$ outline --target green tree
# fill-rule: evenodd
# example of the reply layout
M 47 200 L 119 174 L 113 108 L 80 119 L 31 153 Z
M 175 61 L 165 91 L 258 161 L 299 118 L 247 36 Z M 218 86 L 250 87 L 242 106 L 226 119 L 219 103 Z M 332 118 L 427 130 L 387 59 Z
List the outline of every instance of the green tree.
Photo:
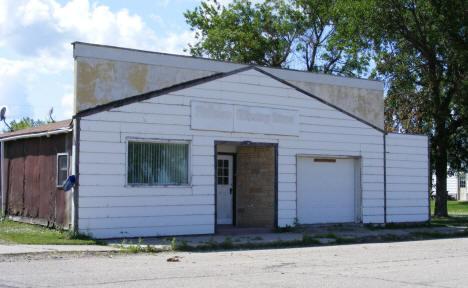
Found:
M 45 124 L 47 123 L 47 121 L 39 120 L 41 119 L 35 120 L 29 117 L 23 117 L 23 118 L 17 121 L 18 120 L 11 120 L 9 123 L 9 125 L 13 131 L 15 131 L 30 127 L 33 127 Z M 4 132 L 9 132 L 9 130 L 4 130 Z
M 447 216 L 447 166 L 448 162 L 455 169 L 466 167 L 467 153 L 467 86 L 466 71 L 468 60 L 467 0 L 442 1 L 408 0 L 368 0 L 350 1 L 342 0 L 336 8 L 344 19 L 337 27 L 337 36 L 352 46 L 361 45 L 361 49 L 373 54 L 376 65 L 373 76 L 389 81 L 389 87 L 386 101 L 386 128 L 390 131 L 425 133 L 431 136 L 431 153 L 437 181 L 436 188 L 437 193 L 435 212 L 435 216 Z
M 189 45 L 189 52 L 194 56 L 207 56 L 214 59 L 273 67 L 292 67 L 304 70 L 351 76 L 362 75 L 366 70 L 369 59 L 358 53 L 359 51 L 350 46 L 344 46 L 335 35 L 334 23 L 338 18 L 334 12 L 335 0 L 301 0 L 295 1 L 269 0 L 253 5 L 249 0 L 235 0 L 226 7 L 218 4 L 216 0 L 204 1 L 192 11 L 188 11 L 184 14 L 187 22 L 196 32 L 197 42 L 193 45 Z
M 372 66 L 370 77 L 386 81 L 388 90 L 385 102 L 386 130 L 407 133 L 425 133 L 431 137 L 431 166 L 435 170 L 437 181 L 436 216 L 447 216 L 447 163 L 455 171 L 467 168 L 468 150 L 468 82 L 466 78 L 466 71 L 468 60 L 467 0 L 319 0 L 276 1 L 270 0 L 254 5 L 248 0 L 235 0 L 225 8 L 213 1 L 203 1 L 194 11 L 185 12 L 186 22 L 197 31 L 197 42 L 189 49 L 193 56 L 208 56 L 215 59 L 277 67 L 289 67 L 293 64 L 302 63 L 301 69 L 350 76 L 365 76 Z
M 197 29 L 196 35 L 197 43 L 189 47 L 191 55 L 198 56 L 207 55 L 213 59 L 277 67 L 283 66 L 292 49 L 292 44 L 299 34 L 290 13 L 288 6 L 281 1 L 274 3 L 270 1 L 252 6 L 251 2 L 246 0 L 235 0 L 226 8 L 214 1 L 204 1 L 192 11 L 188 11 L 184 14 L 187 22 L 193 29 Z

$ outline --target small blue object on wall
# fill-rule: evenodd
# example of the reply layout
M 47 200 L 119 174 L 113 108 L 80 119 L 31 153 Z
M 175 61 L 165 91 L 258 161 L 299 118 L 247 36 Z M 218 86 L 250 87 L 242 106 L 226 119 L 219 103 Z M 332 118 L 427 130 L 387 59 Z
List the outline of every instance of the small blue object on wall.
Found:
M 64 183 L 62 187 L 62 188 L 64 191 L 68 191 L 72 188 L 74 187 L 75 183 L 76 180 L 75 175 L 70 175 Z

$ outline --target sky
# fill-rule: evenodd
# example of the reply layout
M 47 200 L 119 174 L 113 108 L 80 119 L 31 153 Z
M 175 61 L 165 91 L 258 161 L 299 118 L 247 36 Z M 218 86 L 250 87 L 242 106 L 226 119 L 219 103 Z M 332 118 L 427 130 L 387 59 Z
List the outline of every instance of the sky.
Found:
M 194 39 L 194 33 L 186 23 L 183 14 L 186 10 L 191 10 L 201 3 L 197 0 L 141 0 L 135 1 L 119 0 L 0 0 L 0 106 L 7 106 L 7 121 L 24 117 L 47 120 L 49 108 L 54 107 L 54 120 L 62 120 L 72 117 L 73 109 L 73 54 L 71 42 L 77 41 L 178 54 L 188 54 L 183 51 Z M 226 4 L 230 0 L 218 1 Z M 0 123 L 0 128 L 4 128 Z

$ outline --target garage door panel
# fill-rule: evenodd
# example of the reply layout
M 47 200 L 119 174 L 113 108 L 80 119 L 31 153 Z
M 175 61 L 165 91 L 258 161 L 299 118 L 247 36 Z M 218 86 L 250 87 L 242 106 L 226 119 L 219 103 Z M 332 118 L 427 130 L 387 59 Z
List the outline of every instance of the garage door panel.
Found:
M 299 222 L 303 224 L 326 223 L 335 223 L 354 222 L 355 218 L 355 182 L 354 159 L 337 159 L 333 162 L 314 161 L 314 158 L 308 157 L 300 157 L 297 164 L 298 166 L 298 197 L 297 202 Z

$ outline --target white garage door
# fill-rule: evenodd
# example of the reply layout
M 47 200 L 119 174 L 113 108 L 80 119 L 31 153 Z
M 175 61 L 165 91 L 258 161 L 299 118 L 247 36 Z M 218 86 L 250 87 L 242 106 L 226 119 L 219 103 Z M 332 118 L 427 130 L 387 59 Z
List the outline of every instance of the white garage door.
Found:
M 342 223 L 355 221 L 355 184 L 354 159 L 320 159 L 308 157 L 299 157 L 297 164 L 297 211 L 299 223 L 303 224 L 326 223 Z

